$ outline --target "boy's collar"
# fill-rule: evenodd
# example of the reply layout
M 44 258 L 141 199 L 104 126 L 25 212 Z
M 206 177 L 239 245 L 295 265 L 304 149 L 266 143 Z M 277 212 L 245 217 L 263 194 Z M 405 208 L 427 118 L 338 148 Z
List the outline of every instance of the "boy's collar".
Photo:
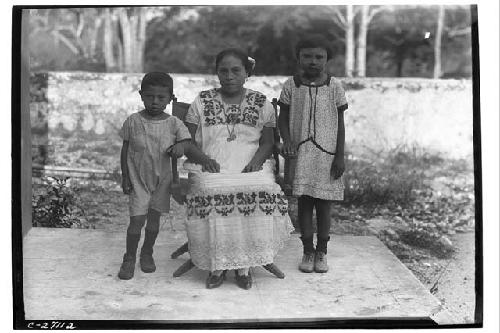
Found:
M 327 74 L 327 78 L 326 78 L 325 82 L 324 82 L 320 84 L 308 84 L 303 82 L 299 74 L 298 73 L 293 76 L 293 78 L 294 82 L 297 88 L 301 86 L 299 85 L 304 85 L 310 87 L 318 87 L 322 86 L 326 84 L 328 86 L 330 85 L 331 77 L 331 76 Z

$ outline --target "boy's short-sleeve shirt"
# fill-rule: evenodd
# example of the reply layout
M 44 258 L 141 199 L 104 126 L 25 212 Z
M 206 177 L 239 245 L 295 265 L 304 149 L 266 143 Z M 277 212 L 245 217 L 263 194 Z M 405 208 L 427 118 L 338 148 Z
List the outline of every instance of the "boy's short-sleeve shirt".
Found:
M 169 212 L 170 185 L 172 178 L 171 161 L 168 151 L 175 143 L 191 139 L 190 133 L 182 121 L 174 116 L 159 120 L 146 119 L 137 112 L 131 115 L 125 120 L 119 133 L 123 140 L 129 142 L 127 153 L 127 163 L 129 175 L 133 190 L 129 197 L 129 207 L 131 216 L 143 215 L 147 213 L 148 209 L 152 208 L 160 212 Z

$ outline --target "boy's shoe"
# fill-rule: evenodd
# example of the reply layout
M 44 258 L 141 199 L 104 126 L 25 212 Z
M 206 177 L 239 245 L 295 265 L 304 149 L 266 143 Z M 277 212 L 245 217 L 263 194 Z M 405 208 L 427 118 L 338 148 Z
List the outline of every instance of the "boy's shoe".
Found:
M 120 270 L 118 274 L 118 277 L 123 280 L 127 280 L 131 279 L 134 275 L 135 266 L 136 262 L 136 258 L 131 256 L 127 254 L 125 254 L 123 258 L 123 262 L 120 268 Z
M 315 272 L 320 273 L 325 273 L 328 271 L 327 258 L 325 253 L 323 252 L 316 252 L 314 263 L 314 268 Z
M 145 273 L 151 273 L 155 271 L 156 269 L 155 263 L 153 258 L 151 254 L 141 254 L 140 257 L 140 264 L 141 270 Z
M 306 273 L 310 273 L 313 272 L 314 268 L 315 254 L 314 252 L 312 253 L 304 253 L 303 258 L 302 256 L 302 261 L 299 265 L 299 270 Z

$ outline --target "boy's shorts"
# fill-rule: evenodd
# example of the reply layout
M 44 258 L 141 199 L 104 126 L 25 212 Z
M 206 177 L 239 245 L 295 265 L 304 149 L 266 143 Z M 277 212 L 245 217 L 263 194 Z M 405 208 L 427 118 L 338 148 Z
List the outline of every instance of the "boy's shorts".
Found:
M 159 184 L 155 191 L 151 193 L 148 191 L 141 185 L 134 184 L 133 189 L 129 196 L 129 212 L 130 216 L 134 216 L 147 215 L 148 209 L 153 209 L 161 213 L 167 213 L 170 209 L 170 191 L 171 183 L 170 179 L 167 179 Z

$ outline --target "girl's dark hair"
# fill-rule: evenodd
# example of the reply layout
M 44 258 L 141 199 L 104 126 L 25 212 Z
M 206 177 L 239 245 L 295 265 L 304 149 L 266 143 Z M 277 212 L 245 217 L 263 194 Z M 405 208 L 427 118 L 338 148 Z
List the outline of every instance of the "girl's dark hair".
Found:
M 141 90 L 143 90 L 149 86 L 159 86 L 166 87 L 168 88 L 171 95 L 172 97 L 173 95 L 173 81 L 172 77 L 168 74 L 163 72 L 148 72 L 150 73 L 146 73 L 141 82 Z
M 240 59 L 246 71 L 248 76 L 252 75 L 253 68 L 253 64 L 249 59 L 247 53 L 240 49 L 236 48 L 227 48 L 217 54 L 215 64 L 215 69 L 217 73 L 220 61 L 225 57 L 229 55 L 235 56 L 236 58 Z
M 295 50 L 296 52 L 296 59 L 298 60 L 299 59 L 300 51 L 301 49 L 310 48 L 320 48 L 324 49 L 327 53 L 327 60 L 330 60 L 332 56 L 332 50 L 330 46 L 330 44 L 326 39 L 326 38 L 321 35 L 311 35 L 304 38 L 300 39 L 296 46 Z

